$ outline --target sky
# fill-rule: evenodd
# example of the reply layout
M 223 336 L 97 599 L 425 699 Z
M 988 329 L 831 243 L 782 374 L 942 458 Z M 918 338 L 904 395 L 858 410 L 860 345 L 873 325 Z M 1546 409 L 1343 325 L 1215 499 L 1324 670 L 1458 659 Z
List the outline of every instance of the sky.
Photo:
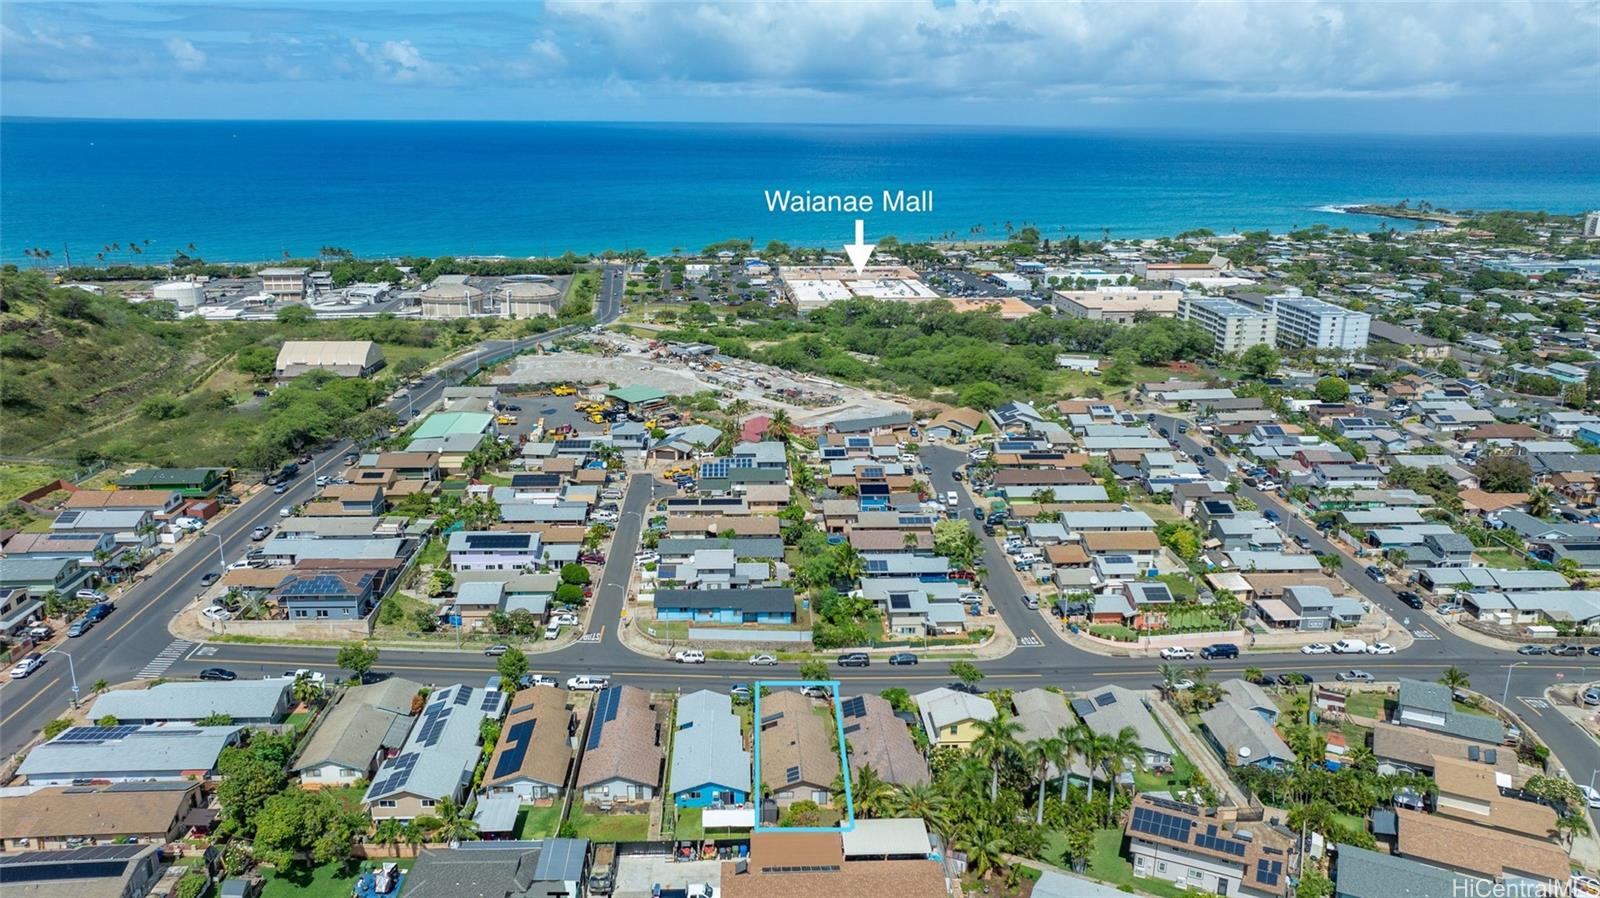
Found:
M 695 2 L 349 3 L 57 3 L 0 1 L 0 114 L 11 116 L 219 119 L 454 119 L 894 123 L 1258 131 L 1600 133 L 1600 2 L 1144 2 L 1112 3 L 940 0 L 702 3 Z

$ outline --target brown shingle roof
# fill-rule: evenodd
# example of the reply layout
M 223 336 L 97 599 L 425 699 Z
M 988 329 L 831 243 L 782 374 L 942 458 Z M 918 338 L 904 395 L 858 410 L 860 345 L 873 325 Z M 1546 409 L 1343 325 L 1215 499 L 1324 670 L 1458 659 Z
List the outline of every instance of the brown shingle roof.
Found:
M 579 789 L 618 778 L 655 787 L 660 786 L 663 751 L 656 739 L 656 715 L 644 690 L 631 686 L 609 687 L 620 690 L 614 718 L 606 721 L 591 721 L 590 727 L 603 726 L 598 746 L 585 750 L 577 783 Z
M 484 785 L 491 787 L 518 780 L 527 779 L 558 787 L 564 785 L 573 754 L 568 742 L 574 716 L 567 704 L 569 696 L 567 690 L 553 687 L 531 687 L 517 692 L 511 699 L 509 713 L 502 726 L 500 736 L 485 772 Z M 504 772 L 499 769 L 506 752 L 521 749 L 521 763 Z M 518 725 L 531 722 L 533 726 L 524 733 Z
M 177 821 L 195 804 L 194 795 L 200 788 L 200 783 L 193 783 L 184 788 L 171 784 L 128 784 L 90 789 L 80 787 L 45 788 L 30 794 L 4 798 L 4 813 L 0 815 L 0 839 L 41 838 L 84 836 L 95 838 L 109 838 L 119 836 L 165 836 Z
M 1474 427 L 1457 438 L 1462 441 L 1469 441 L 1495 439 L 1518 440 L 1539 440 L 1548 439 L 1547 435 L 1525 424 L 1501 423 Z
M 847 734 L 852 770 L 857 770 L 869 764 L 882 780 L 895 784 L 926 783 L 930 781 L 930 772 L 927 764 L 913 742 L 907 724 L 896 716 L 888 701 L 876 695 L 866 694 L 861 696 L 865 713 L 862 717 L 848 719 L 846 725 L 859 727 Z
M 1529 494 L 1520 492 L 1493 493 L 1478 489 L 1469 489 L 1460 491 L 1459 496 L 1464 506 L 1486 512 L 1491 512 L 1522 505 L 1529 501 Z
M 920 549 L 931 549 L 933 545 L 933 538 L 931 533 L 906 530 L 872 530 L 852 529 L 849 535 L 850 545 L 859 551 L 901 551 L 905 549 L 907 536 L 913 538 L 913 545 Z
M 781 520 L 771 516 L 758 516 L 740 517 L 709 515 L 687 515 L 678 517 L 670 517 L 667 522 L 670 533 L 703 533 L 715 535 L 731 529 L 737 536 L 778 536 L 781 531 Z
M 1443 816 L 1398 808 L 1399 830 L 1398 853 L 1411 859 L 1493 878 L 1502 877 L 1508 870 L 1548 880 L 1566 882 L 1570 871 L 1567 853 L 1552 843 Z
M 736 874 L 734 862 L 724 862 L 721 881 L 722 898 L 862 898 L 883 898 L 889 896 L 914 896 L 918 898 L 942 898 L 948 894 L 940 864 L 931 860 L 894 860 L 890 861 L 851 861 L 836 872 L 762 874 L 754 869 L 743 875 Z M 801 835 L 785 833 L 780 836 L 787 839 Z
M 1156 551 L 1160 549 L 1160 541 L 1156 534 L 1150 531 L 1108 532 L 1089 531 L 1081 534 L 1081 541 L 1090 553 L 1124 551 Z
M 1468 758 L 1469 747 L 1478 747 L 1481 759 L 1484 749 L 1490 747 L 1441 733 L 1435 733 L 1417 728 L 1379 722 L 1373 731 L 1373 752 L 1376 757 L 1422 768 L 1432 769 L 1436 758 Z M 1494 765 L 1483 765 L 1490 769 L 1509 774 L 1517 773 L 1517 762 L 1514 750 L 1502 750 L 1495 746 L 1496 756 Z
M 1083 547 L 1077 544 L 1062 544 L 1046 547 L 1044 554 L 1047 561 L 1054 566 L 1072 565 L 1086 565 L 1091 561 Z
M 79 490 L 70 494 L 63 507 L 70 509 L 111 508 L 160 508 L 166 505 L 171 495 L 171 491 L 153 490 Z
M 759 734 L 761 763 L 760 780 L 763 786 L 777 792 L 796 785 L 804 785 L 827 790 L 841 771 L 840 762 L 833 749 L 830 718 L 817 714 L 812 700 L 793 690 L 778 690 L 761 700 L 763 725 Z M 799 779 L 788 778 L 787 770 L 798 767 Z

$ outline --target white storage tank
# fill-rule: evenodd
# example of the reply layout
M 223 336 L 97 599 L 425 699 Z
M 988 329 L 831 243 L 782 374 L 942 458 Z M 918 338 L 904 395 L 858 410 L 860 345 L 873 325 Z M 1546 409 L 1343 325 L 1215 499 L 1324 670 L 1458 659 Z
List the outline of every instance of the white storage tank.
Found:
M 156 285 L 152 291 L 154 299 L 171 302 L 180 310 L 194 310 L 204 303 L 204 286 L 198 283 L 183 281 L 175 281 Z

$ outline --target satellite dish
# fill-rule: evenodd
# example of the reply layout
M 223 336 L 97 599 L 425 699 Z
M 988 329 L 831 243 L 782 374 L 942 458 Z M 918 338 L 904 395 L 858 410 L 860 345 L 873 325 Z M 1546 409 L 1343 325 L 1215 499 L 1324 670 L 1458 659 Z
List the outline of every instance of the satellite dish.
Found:
M 1251 749 L 1247 746 L 1240 746 L 1237 750 L 1237 754 L 1241 760 L 1248 759 L 1251 755 Z

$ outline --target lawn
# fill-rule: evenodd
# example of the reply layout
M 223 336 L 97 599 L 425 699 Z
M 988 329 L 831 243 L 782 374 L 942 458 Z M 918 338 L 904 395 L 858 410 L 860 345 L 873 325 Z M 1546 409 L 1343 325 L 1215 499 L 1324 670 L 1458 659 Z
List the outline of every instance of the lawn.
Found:
M 1140 792 L 1170 791 L 1179 788 L 1192 777 L 1194 766 L 1180 751 L 1173 756 L 1173 770 L 1168 774 L 1158 774 L 1139 768 L 1134 771 L 1135 788 Z
M 1352 715 L 1376 719 L 1384 719 L 1390 703 L 1388 696 L 1380 692 L 1363 692 L 1350 695 L 1346 701 L 1346 712 Z
M 1131 863 L 1123 857 L 1121 851 L 1123 831 L 1119 829 L 1097 830 L 1094 836 L 1094 845 L 1085 874 L 1125 891 L 1135 890 L 1162 898 L 1185 898 L 1187 891 L 1173 887 L 1167 880 L 1134 877 Z M 1064 857 L 1065 838 L 1059 833 L 1051 832 L 1046 834 L 1043 860 L 1065 868 L 1070 868 L 1070 860 Z
M 1158 578 L 1161 582 L 1167 585 L 1175 598 L 1179 601 L 1192 601 L 1198 595 L 1198 587 L 1191 577 L 1184 574 L 1175 573 L 1162 575 Z
M 677 811 L 675 837 L 680 840 L 691 840 L 703 838 L 704 834 L 702 808 L 682 808 Z
M 259 898 L 348 898 L 351 892 L 353 881 L 360 871 L 356 865 L 347 866 L 329 864 L 316 867 L 295 866 L 281 871 L 273 871 L 268 873 Z
M 298 728 L 302 727 L 309 723 L 313 716 L 313 712 L 308 710 L 295 712 L 284 719 L 284 723 L 291 726 Z
M 1529 568 L 1529 564 L 1525 556 L 1507 549 L 1475 549 L 1474 553 L 1487 567 L 1511 570 L 1521 570 Z
M 58 479 L 69 478 L 76 473 L 74 468 L 41 464 L 6 463 L 0 465 L 0 503 L 9 502 L 25 493 Z
M 1132 641 L 1137 638 L 1137 633 L 1129 627 L 1117 624 L 1095 624 L 1090 626 L 1090 633 L 1098 637 L 1121 641 Z
M 647 814 L 586 814 L 581 807 L 575 805 L 568 820 L 576 830 L 576 837 L 585 838 L 595 842 L 645 841 L 649 831 L 649 818 Z
M 447 547 L 444 541 L 436 538 L 429 541 L 419 553 L 417 561 L 418 565 L 432 565 L 437 566 L 443 564 L 447 558 Z
M 516 830 L 518 840 L 532 840 L 554 835 L 559 830 L 561 807 L 560 803 L 553 803 L 547 807 L 531 806 L 519 811 Z

